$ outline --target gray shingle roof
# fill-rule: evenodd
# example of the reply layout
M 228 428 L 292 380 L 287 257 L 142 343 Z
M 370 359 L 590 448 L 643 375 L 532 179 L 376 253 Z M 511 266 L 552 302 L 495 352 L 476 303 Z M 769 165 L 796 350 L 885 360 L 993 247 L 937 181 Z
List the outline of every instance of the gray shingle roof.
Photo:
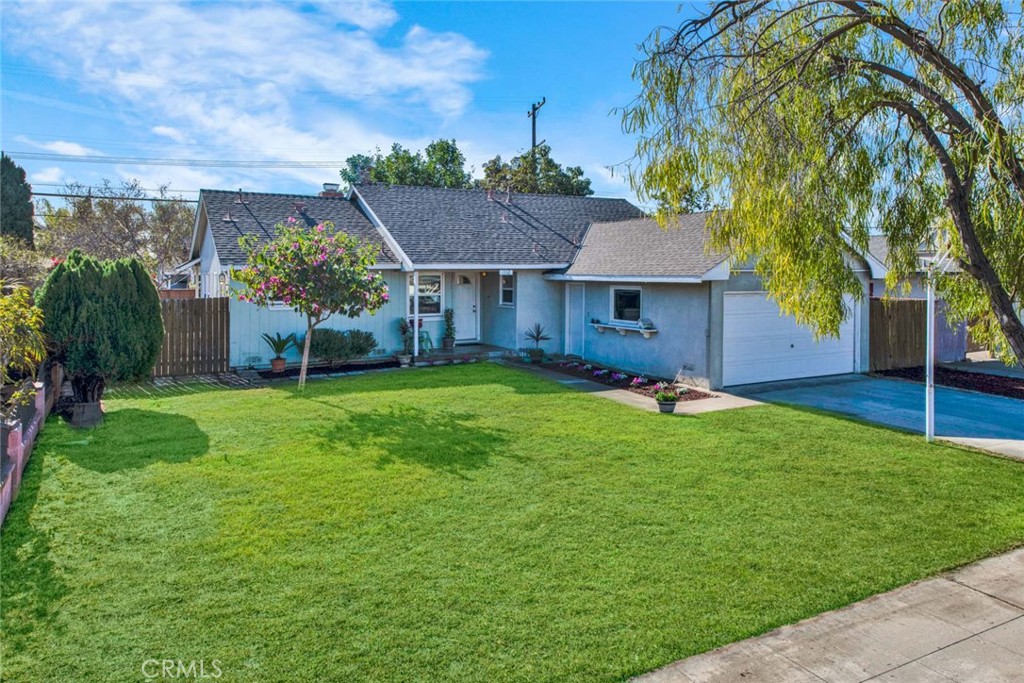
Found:
M 311 227 L 326 221 L 333 222 L 336 230 L 345 232 L 366 241 L 382 245 L 382 251 L 377 263 L 397 263 L 395 256 L 383 243 L 383 237 L 357 206 L 342 196 L 324 197 L 313 195 L 281 194 L 225 191 L 203 189 L 199 198 L 206 210 L 218 255 L 223 265 L 244 265 L 245 257 L 238 244 L 239 236 L 255 234 L 265 241 L 273 237 L 275 225 L 291 216 Z M 297 201 L 305 206 L 300 214 L 296 209 Z
M 587 233 L 582 248 L 566 274 L 573 276 L 699 277 L 726 259 L 726 255 L 708 251 L 708 235 L 706 228 L 707 212 L 680 216 L 664 230 L 651 218 L 605 223 L 594 223 Z
M 516 265 L 569 263 L 588 226 L 596 221 L 613 221 L 641 217 L 644 213 L 624 199 L 521 194 L 511 194 L 511 202 L 506 203 L 506 193 L 496 193 L 490 201 L 486 191 L 368 184 L 356 186 L 356 190 L 414 264 L 507 264 Z
M 888 255 L 889 249 L 886 235 L 875 235 L 869 237 L 868 248 L 869 253 L 882 263 L 887 265 Z

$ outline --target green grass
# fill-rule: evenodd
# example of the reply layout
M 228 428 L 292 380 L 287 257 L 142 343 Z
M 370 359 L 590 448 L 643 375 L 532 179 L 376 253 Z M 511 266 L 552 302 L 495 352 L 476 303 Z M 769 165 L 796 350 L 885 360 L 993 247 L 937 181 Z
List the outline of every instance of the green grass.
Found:
M 300 395 L 292 386 L 110 401 L 104 426 L 81 433 L 51 419 L 30 462 L 23 491 L 4 526 L 2 541 L 2 648 L 4 681 L 139 680 L 145 659 L 218 660 L 225 681 L 615 681 L 1012 547 L 1024 539 L 1024 465 L 925 442 L 922 438 L 800 410 L 767 406 L 689 417 L 640 412 L 513 369 L 477 364 L 315 381 Z

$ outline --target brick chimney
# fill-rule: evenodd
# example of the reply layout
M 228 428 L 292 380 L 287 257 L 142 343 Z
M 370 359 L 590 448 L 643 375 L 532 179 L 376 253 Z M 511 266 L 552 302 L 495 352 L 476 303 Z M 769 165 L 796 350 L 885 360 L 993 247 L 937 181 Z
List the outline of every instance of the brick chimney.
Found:
M 339 190 L 339 183 L 323 183 L 322 188 L 322 192 L 318 193 L 320 197 L 333 197 L 342 196 L 342 194 Z

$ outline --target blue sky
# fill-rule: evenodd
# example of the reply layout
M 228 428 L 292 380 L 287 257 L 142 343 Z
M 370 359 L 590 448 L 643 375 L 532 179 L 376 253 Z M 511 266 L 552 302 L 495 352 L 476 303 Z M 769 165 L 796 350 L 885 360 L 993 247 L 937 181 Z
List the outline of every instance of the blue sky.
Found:
M 611 176 L 606 167 L 629 159 L 633 145 L 609 110 L 628 103 L 638 90 L 630 77 L 639 44 L 658 25 L 675 25 L 702 6 L 662 2 L 540 2 L 388 3 L 375 0 L 322 3 L 175 3 L 165 2 L 11 3 L 2 4 L 2 147 L 24 167 L 39 192 L 71 179 L 89 185 L 103 179 L 137 178 L 148 188 L 167 183 L 177 193 L 204 187 L 314 193 L 322 182 L 338 181 L 337 168 L 266 169 L 181 167 L 19 158 L 18 152 L 180 159 L 316 161 L 341 159 L 398 141 L 416 149 L 439 137 L 455 137 L 475 168 L 497 153 L 506 156 L 524 151 L 530 142 L 529 104 L 547 98 L 539 119 L 539 137 L 549 142 L 559 163 L 583 166 L 599 195 L 632 197 L 622 177 Z

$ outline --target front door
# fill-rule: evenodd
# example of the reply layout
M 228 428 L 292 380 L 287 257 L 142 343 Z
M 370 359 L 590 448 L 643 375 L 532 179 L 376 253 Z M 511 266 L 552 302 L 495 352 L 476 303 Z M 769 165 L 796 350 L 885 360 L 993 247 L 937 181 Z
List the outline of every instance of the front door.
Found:
M 475 341 L 479 339 L 478 320 L 478 273 L 472 273 L 455 273 L 454 278 L 454 289 L 453 300 L 454 322 L 456 330 L 456 341 Z

